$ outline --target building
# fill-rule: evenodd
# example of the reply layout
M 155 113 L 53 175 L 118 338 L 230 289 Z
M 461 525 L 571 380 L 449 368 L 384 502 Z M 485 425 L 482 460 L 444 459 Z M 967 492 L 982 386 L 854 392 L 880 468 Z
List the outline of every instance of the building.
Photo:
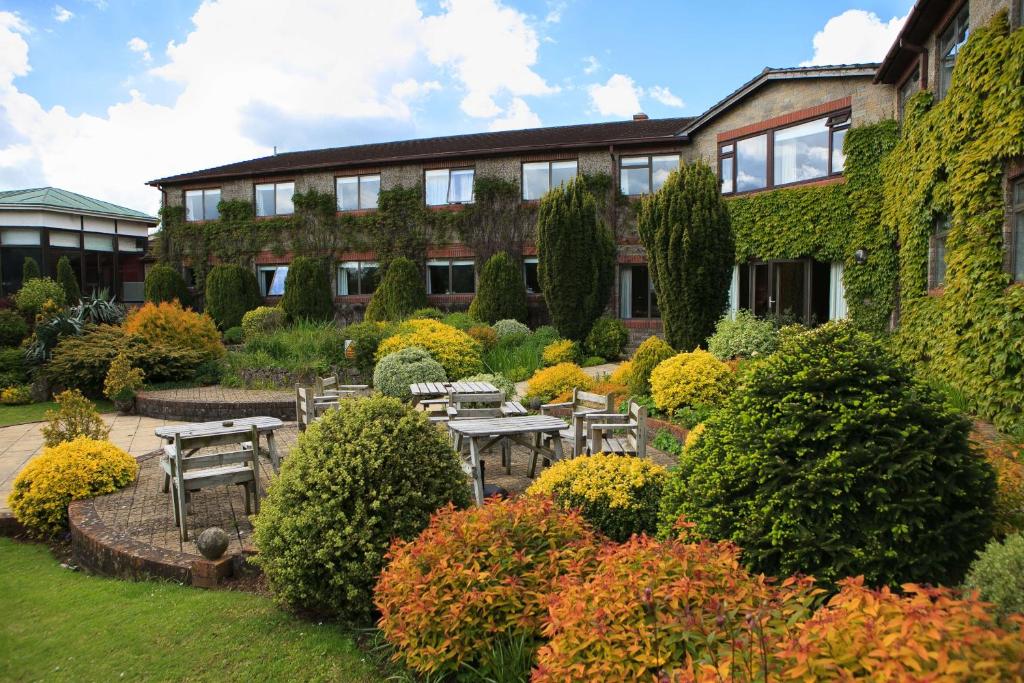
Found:
M 143 261 L 149 229 L 158 225 L 160 219 L 133 210 L 57 188 L 47 187 L 33 189 L 0 191 L 0 280 L 3 296 L 14 294 L 22 285 L 22 268 L 26 257 L 31 257 L 38 263 L 43 276 L 55 277 L 58 259 L 67 256 L 78 278 L 81 292 L 88 293 L 105 289 L 125 302 L 141 302 L 143 298 L 144 270 Z

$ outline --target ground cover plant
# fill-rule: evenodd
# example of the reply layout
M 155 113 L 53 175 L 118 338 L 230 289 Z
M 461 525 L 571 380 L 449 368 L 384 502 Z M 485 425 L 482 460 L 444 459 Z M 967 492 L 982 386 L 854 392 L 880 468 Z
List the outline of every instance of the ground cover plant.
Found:
M 43 421 L 47 413 L 58 408 L 56 401 L 46 401 L 42 402 L 14 406 L 0 405 L 0 427 Z M 106 400 L 89 400 L 99 413 L 107 413 L 114 412 L 115 408 L 111 402 Z

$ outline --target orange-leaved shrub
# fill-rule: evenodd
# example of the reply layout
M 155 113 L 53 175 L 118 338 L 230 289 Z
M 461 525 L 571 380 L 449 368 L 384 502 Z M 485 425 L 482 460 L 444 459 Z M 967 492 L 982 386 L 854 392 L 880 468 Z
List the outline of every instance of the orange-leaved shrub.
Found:
M 596 570 L 586 576 L 566 578 L 551 597 L 549 617 L 542 632 L 550 641 L 539 651 L 532 681 L 536 683 L 572 680 L 588 681 L 665 680 L 765 680 L 767 654 L 789 635 L 794 623 L 809 616 L 819 593 L 811 579 L 790 578 L 778 585 L 761 575 L 752 575 L 739 564 L 740 549 L 728 542 L 692 541 L 683 537 L 660 541 L 638 535 L 622 545 L 609 544 L 602 549 Z
M 128 315 L 123 326 L 126 333 L 135 335 L 151 344 L 188 349 L 196 352 L 202 361 L 220 358 L 226 354 L 215 323 L 209 315 L 196 313 L 190 309 L 183 309 L 177 301 L 172 302 L 148 303 Z
M 501 665 L 488 659 L 501 644 L 521 639 L 535 649 L 546 610 L 546 599 L 558 578 L 584 571 L 592 564 L 597 552 L 596 537 L 578 513 L 559 511 L 550 500 L 524 497 L 509 501 L 496 501 L 461 512 L 449 507 L 435 514 L 427 528 L 412 542 L 395 541 L 388 555 L 390 560 L 375 589 L 375 603 L 381 614 L 379 625 L 389 643 L 396 648 L 395 658 L 414 670 L 424 674 L 465 672 L 468 667 L 487 672 Z
M 970 436 L 983 450 L 985 458 L 995 471 L 997 484 L 995 499 L 993 534 L 999 538 L 1017 531 L 1024 531 L 1024 461 L 1022 457 L 1024 449 L 1020 446 L 1001 438 L 994 438 L 974 430 Z
M 960 681 L 1024 681 L 1024 615 L 1010 616 L 1008 630 L 1000 627 L 988 605 L 971 594 L 963 597 L 953 590 L 905 584 L 903 596 L 886 588 L 874 590 L 864 587 L 862 577 L 841 580 L 841 590 L 810 619 L 799 625 L 795 633 L 774 653 L 782 666 L 782 680 Z

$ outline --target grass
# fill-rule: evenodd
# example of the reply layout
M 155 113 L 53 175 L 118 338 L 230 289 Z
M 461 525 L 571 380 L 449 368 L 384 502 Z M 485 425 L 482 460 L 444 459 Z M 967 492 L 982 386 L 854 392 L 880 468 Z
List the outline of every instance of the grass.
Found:
M 232 386 L 243 386 L 242 370 L 279 369 L 294 373 L 327 374 L 334 367 L 343 363 L 345 332 L 332 322 L 317 323 L 311 322 L 301 322 L 293 326 L 285 327 L 247 342 L 243 350 L 228 352 L 227 371 L 223 383 Z
M 45 420 L 44 415 L 47 410 L 57 409 L 57 404 L 51 401 L 17 406 L 0 406 L 0 427 Z M 93 402 L 101 413 L 108 413 L 116 410 L 111 402 L 106 400 L 98 400 Z
M 535 372 L 543 367 L 541 356 L 545 346 L 557 338 L 557 333 L 551 328 L 543 328 L 527 336 L 511 337 L 504 339 L 483 354 L 483 362 L 488 372 L 502 375 L 514 382 L 523 381 L 530 378 Z
M 279 609 L 269 599 L 241 592 L 208 591 L 159 582 L 129 582 L 90 576 L 61 568 L 45 546 L 20 543 L 0 537 L 0 680 L 64 680 L 68 681 L 157 680 L 219 681 L 230 680 L 296 680 L 379 681 L 384 678 L 355 644 L 350 634 L 337 626 L 303 621 Z

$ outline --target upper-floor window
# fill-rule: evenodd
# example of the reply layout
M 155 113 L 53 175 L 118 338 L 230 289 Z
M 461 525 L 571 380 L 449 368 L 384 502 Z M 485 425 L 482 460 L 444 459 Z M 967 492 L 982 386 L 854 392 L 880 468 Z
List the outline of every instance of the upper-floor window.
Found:
M 930 242 L 929 257 L 929 280 L 928 284 L 929 290 L 944 287 L 946 276 L 946 244 L 950 228 L 951 220 L 947 213 L 936 217 L 934 221 L 933 232 Z
M 293 197 L 294 193 L 294 181 L 276 183 L 256 184 L 255 189 L 256 216 L 288 215 L 294 213 Z
M 723 194 L 745 192 L 825 178 L 841 173 L 845 164 L 843 145 L 851 120 L 850 111 L 762 133 L 722 144 L 719 151 L 719 170 Z
M 528 257 L 523 259 L 524 279 L 527 293 L 535 294 L 536 293 L 541 293 L 542 289 L 539 280 L 538 257 Z
M 671 172 L 678 169 L 680 158 L 679 154 L 663 155 L 622 157 L 620 161 L 620 187 L 623 194 L 632 196 L 653 193 L 660 189 Z
M 372 294 L 376 289 L 379 273 L 378 263 L 369 261 L 351 261 L 338 264 L 338 295 L 340 296 Z
M 281 296 L 284 294 L 285 286 L 288 270 L 288 266 L 282 265 L 274 265 L 272 266 L 260 266 L 258 269 L 258 279 L 261 295 L 265 297 L 270 296 Z
M 216 220 L 219 218 L 218 204 L 221 198 L 221 192 L 219 188 L 185 191 L 186 221 Z
M 1015 182 L 1013 187 L 1012 227 L 1012 271 L 1015 281 L 1024 283 L 1024 178 Z
M 436 206 L 450 204 L 473 203 L 474 168 L 463 168 L 461 169 L 446 169 L 426 170 L 425 175 L 425 198 L 427 206 Z
M 577 175 L 578 162 L 574 160 L 561 161 L 528 162 L 522 164 L 522 187 L 524 200 L 538 200 L 551 189 L 569 182 Z
M 470 294 L 475 292 L 475 285 L 474 262 L 470 260 L 446 260 L 432 260 L 427 263 L 427 274 L 428 294 Z
M 378 199 L 380 188 L 380 174 L 371 174 L 336 178 L 337 210 L 344 211 L 374 209 L 378 208 Z
M 898 108 L 900 121 L 904 118 L 906 105 L 910 98 L 920 90 L 920 65 L 917 65 L 909 76 L 899 88 L 898 95 Z
M 939 58 L 939 71 L 936 97 L 941 100 L 947 94 L 951 85 L 954 67 L 959 52 L 967 42 L 969 35 L 969 3 L 965 2 L 963 7 L 939 38 L 938 50 Z

